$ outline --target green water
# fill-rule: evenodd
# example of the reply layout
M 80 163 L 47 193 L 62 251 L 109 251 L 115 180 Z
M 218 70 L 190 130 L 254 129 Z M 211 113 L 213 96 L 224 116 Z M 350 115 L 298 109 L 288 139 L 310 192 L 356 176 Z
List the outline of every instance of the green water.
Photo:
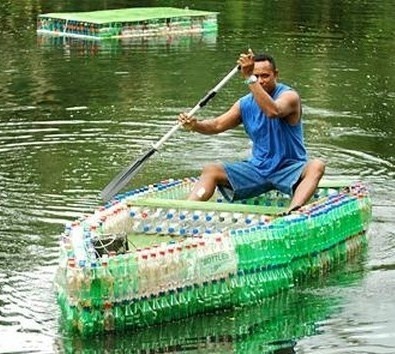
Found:
M 40 0 L 2 0 L 0 6 L 0 352 L 84 353 L 156 351 L 160 352 L 249 353 L 265 352 L 338 353 L 395 353 L 395 284 L 395 242 L 393 214 L 395 202 L 394 100 L 395 96 L 395 27 L 393 19 L 394 1 L 252 1 L 242 0 L 189 2 L 180 0 L 145 1 L 125 0 L 51 2 Z M 206 316 L 140 332 L 112 335 L 86 342 L 74 337 L 62 337 L 58 323 L 59 315 L 52 284 L 57 264 L 58 239 L 65 223 L 90 212 L 100 204 L 99 192 L 120 171 L 165 134 L 175 123 L 179 112 L 190 109 L 233 68 L 240 52 L 250 47 L 257 51 L 269 51 L 277 59 L 281 80 L 298 89 L 303 101 L 306 142 L 310 157 L 322 157 L 327 163 L 326 175 L 342 179 L 360 179 L 367 183 L 372 190 L 373 214 L 367 250 L 358 258 L 321 279 L 308 282 L 281 297 L 252 308 Z M 103 43 L 36 36 L 36 17 L 39 13 L 107 9 L 131 6 L 160 6 L 192 7 L 219 12 L 217 33 L 206 36 L 195 35 L 179 37 L 107 41 Z M 130 189 L 165 179 L 197 175 L 204 164 L 211 161 L 241 159 L 248 153 L 249 145 L 241 128 L 218 136 L 205 136 L 183 132 L 176 133 L 133 179 Z M 207 119 L 222 112 L 248 90 L 240 78 L 233 78 L 198 116 Z

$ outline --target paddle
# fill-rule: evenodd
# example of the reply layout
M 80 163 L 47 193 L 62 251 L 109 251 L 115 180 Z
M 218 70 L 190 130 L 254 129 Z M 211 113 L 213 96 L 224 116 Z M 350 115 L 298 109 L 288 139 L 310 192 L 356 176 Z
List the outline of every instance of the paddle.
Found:
M 126 186 L 127 184 L 139 170 L 143 165 L 154 153 L 158 151 L 161 146 L 181 127 L 181 123 L 177 123 L 172 129 L 163 136 L 157 143 L 153 144 L 152 148 L 150 149 L 130 165 L 123 170 L 105 187 L 101 193 L 102 199 L 106 202 L 119 192 L 122 188 Z M 239 68 L 240 67 L 236 66 L 211 90 L 192 108 L 188 114 L 189 117 L 193 116 L 198 110 L 206 105 L 228 81 L 238 72 Z

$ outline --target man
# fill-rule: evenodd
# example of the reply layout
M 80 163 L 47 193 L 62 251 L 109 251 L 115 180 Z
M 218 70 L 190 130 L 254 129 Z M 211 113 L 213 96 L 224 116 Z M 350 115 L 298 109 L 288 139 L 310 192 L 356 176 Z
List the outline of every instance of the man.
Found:
M 247 161 L 220 164 L 212 163 L 204 167 L 199 179 L 188 199 L 203 201 L 209 200 L 217 187 L 228 201 L 257 196 L 271 189 L 276 189 L 293 197 L 288 212 L 295 210 L 306 203 L 313 194 L 325 170 L 325 164 L 318 159 L 308 161 L 303 139 L 303 133 L 301 119 L 302 110 L 300 96 L 287 85 L 277 82 L 278 72 L 274 59 L 270 55 L 264 54 L 254 55 L 250 49 L 247 54 L 241 54 L 237 63 L 249 89 L 250 93 L 238 100 L 228 111 L 214 119 L 198 121 L 195 117 L 189 117 L 184 113 L 180 114 L 179 120 L 185 129 L 204 134 L 217 134 L 236 127 L 240 124 L 244 125 L 245 130 L 252 142 L 252 155 Z

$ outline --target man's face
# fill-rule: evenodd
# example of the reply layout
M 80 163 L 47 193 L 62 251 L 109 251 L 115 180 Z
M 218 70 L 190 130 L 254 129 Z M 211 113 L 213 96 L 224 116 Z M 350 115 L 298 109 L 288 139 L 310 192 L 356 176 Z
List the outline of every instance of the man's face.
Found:
M 253 74 L 258 77 L 258 81 L 261 86 L 263 87 L 266 92 L 270 93 L 275 89 L 278 74 L 277 70 L 273 71 L 271 64 L 269 61 L 258 61 L 260 62 L 255 62 Z

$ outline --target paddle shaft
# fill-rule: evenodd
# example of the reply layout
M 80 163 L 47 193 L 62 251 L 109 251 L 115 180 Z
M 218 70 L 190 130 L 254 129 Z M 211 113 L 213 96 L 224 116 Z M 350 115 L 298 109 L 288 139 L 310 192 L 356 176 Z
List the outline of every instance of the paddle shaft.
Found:
M 152 145 L 152 148 L 122 171 L 105 187 L 101 193 L 103 200 L 107 201 L 120 191 L 131 179 L 151 156 L 155 154 L 162 145 L 183 125 L 179 122 L 156 143 Z M 188 112 L 188 117 L 192 117 L 198 110 L 206 105 L 228 81 L 238 72 L 239 68 L 237 65 L 233 70 L 226 75 L 218 84 L 201 99 L 195 107 Z
M 237 66 L 231 70 L 213 89 L 206 94 L 206 96 L 201 99 L 188 113 L 188 117 L 192 117 L 198 110 L 206 105 L 217 93 L 239 70 L 239 66 Z M 177 125 L 173 126 L 171 130 L 164 135 L 159 141 L 153 144 L 153 148 L 157 150 L 183 125 L 179 122 Z

